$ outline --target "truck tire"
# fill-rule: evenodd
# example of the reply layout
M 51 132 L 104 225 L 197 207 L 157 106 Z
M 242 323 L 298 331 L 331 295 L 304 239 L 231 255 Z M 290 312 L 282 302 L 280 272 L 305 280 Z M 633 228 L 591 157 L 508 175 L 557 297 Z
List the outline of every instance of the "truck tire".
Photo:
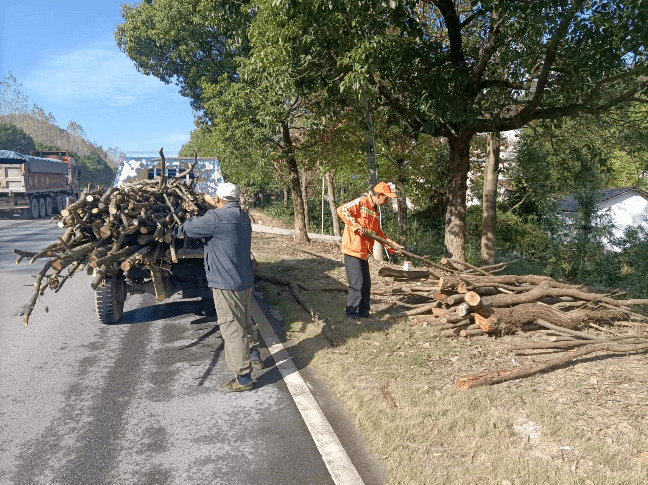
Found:
M 46 197 L 45 200 L 45 216 L 50 218 L 53 212 L 53 202 L 51 197 Z
M 57 197 L 56 198 L 56 203 L 54 209 L 55 209 L 55 213 L 60 214 L 63 208 L 65 208 L 65 200 L 63 197 L 59 196 Z
M 46 215 L 46 205 L 45 200 L 44 198 L 40 198 L 36 200 L 38 200 L 39 214 L 39 218 L 44 218 Z
M 123 313 L 124 303 L 126 299 L 126 287 L 124 281 L 124 274 L 120 272 L 113 275 L 107 276 L 103 285 L 98 287 L 95 291 L 95 303 L 97 316 L 102 324 L 113 324 L 117 323 L 121 320 Z
M 31 202 L 30 203 L 31 209 L 29 215 L 30 215 L 32 219 L 37 219 L 39 216 L 39 202 L 38 198 L 32 198 Z

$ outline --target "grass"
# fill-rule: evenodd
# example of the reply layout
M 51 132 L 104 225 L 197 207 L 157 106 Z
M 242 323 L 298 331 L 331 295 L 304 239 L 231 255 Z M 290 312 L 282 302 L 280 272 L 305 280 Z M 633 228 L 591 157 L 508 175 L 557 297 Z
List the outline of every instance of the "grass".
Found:
M 647 398 L 645 372 L 628 384 L 603 360 L 585 363 L 515 382 L 463 391 L 454 386 L 455 377 L 488 368 L 503 368 L 538 357 L 533 355 L 519 356 L 506 349 L 507 343 L 488 337 L 455 340 L 440 338 L 437 329 L 404 321 L 361 320 L 361 325 L 344 318 L 345 293 L 309 290 L 302 293 L 328 322 L 336 346 L 330 346 L 286 288 L 261 282 L 257 285 L 270 305 L 281 313 L 286 324 L 286 336 L 298 365 L 311 367 L 328 385 L 353 418 L 375 456 L 388 465 L 388 485 L 469 484 L 577 484 L 636 485 L 648 483 L 648 460 L 640 459 L 640 453 L 648 451 L 648 417 L 644 406 L 625 407 L 619 403 L 632 393 L 640 404 Z M 282 251 L 268 247 L 267 241 L 252 248 L 260 264 L 259 270 L 313 286 L 347 281 L 336 248 L 310 245 L 307 253 L 298 247 L 288 246 Z M 389 297 L 378 297 L 372 304 L 375 312 L 392 302 Z M 525 436 L 520 430 L 526 427 L 537 431 L 537 437 Z M 645 370 L 646 356 L 634 363 Z M 372 275 L 374 285 L 380 284 L 380 278 Z M 591 384 L 595 375 L 602 382 Z M 314 250 L 323 257 L 313 257 Z

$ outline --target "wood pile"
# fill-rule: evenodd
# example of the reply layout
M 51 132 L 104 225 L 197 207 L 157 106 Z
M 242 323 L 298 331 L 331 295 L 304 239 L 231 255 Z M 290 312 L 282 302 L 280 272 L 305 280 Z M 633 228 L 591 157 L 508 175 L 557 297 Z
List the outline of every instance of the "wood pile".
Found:
M 633 319 L 646 320 L 645 316 L 632 311 L 631 307 L 635 305 L 648 305 L 648 299 L 631 299 L 623 300 L 587 290 L 581 286 L 561 283 L 547 276 L 527 275 L 501 275 L 489 274 L 483 269 L 479 268 L 462 271 L 448 268 L 444 275 L 441 271 L 406 271 L 382 268 L 379 274 L 402 282 L 425 278 L 426 284 L 400 286 L 394 293 L 419 300 L 415 305 L 402 300 L 398 305 L 408 309 L 389 315 L 393 318 L 428 315 L 429 321 L 440 326 L 442 336 L 451 337 L 489 334 L 500 335 L 513 332 L 531 324 L 565 332 L 590 325 L 608 325 Z
M 428 266 L 424 270 L 408 271 L 381 267 L 379 274 L 391 278 L 400 285 L 390 292 L 401 300 L 395 304 L 403 310 L 383 316 L 388 319 L 410 317 L 426 324 L 438 325 L 441 337 L 500 336 L 524 330 L 549 330 L 556 335 L 551 341 L 511 347 L 513 351 L 527 351 L 533 349 L 554 350 L 560 354 L 556 357 L 534 367 L 485 372 L 462 377 L 457 380 L 457 388 L 466 389 L 480 385 L 493 384 L 543 372 L 588 354 L 604 351 L 610 354 L 648 353 L 648 317 L 632 307 L 648 305 L 648 299 L 622 299 L 619 292 L 606 294 L 582 286 L 559 282 L 547 276 L 529 275 L 498 275 L 507 264 L 479 268 L 460 261 L 445 258 L 438 264 L 405 251 L 405 255 L 422 261 Z M 381 242 L 388 242 L 372 236 Z
M 165 157 L 160 149 L 162 175 L 153 180 L 141 180 L 125 185 L 121 188 L 111 187 L 104 191 L 101 187 L 92 190 L 89 186 L 83 191 L 78 200 L 70 204 L 53 218 L 65 232 L 58 240 L 36 253 L 13 249 L 18 256 L 16 264 L 29 257 L 30 265 L 40 258 L 49 258 L 36 276 L 32 298 L 21 313 L 25 327 L 38 299 L 48 287 L 58 293 L 66 280 L 76 273 L 85 269 L 92 278 L 91 288 L 96 289 L 104 283 L 106 277 L 121 270 L 125 272 L 136 266 L 148 268 L 157 294 L 163 295 L 162 272 L 167 270 L 171 262 L 177 262 L 176 243 L 173 234 L 174 228 L 191 217 L 204 214 L 209 208 L 202 195 L 195 192 L 189 181 L 189 174 L 196 165 L 197 153 L 191 168 L 171 178 L 165 176 Z

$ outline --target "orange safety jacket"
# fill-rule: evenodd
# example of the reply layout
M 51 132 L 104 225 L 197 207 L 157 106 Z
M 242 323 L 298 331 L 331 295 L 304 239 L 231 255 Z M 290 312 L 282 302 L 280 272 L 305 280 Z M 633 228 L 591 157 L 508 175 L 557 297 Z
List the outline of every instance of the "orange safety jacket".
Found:
M 372 202 L 368 194 L 341 205 L 337 210 L 338 215 L 345 224 L 345 228 L 342 241 L 342 253 L 366 260 L 373 247 L 374 239 L 357 233 L 350 227 L 356 223 L 367 229 L 372 233 L 384 239 L 388 239 L 381 228 L 377 208 Z M 394 254 L 395 251 L 389 247 L 385 247 L 390 254 Z

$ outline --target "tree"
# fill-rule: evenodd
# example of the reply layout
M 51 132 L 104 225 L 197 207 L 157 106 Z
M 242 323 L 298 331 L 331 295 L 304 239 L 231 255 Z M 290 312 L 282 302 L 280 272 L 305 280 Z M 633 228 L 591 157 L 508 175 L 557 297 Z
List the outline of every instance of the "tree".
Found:
M 70 121 L 66 127 L 66 131 L 72 135 L 77 136 L 82 139 L 86 140 L 86 134 L 83 128 L 79 123 L 72 121 Z
M 481 256 L 483 264 L 495 264 L 496 216 L 497 187 L 500 157 L 500 134 L 496 132 L 488 135 L 487 159 L 484 171 L 483 196 L 482 211 L 483 209 L 482 225 Z
M 25 154 L 29 154 L 30 151 L 36 150 L 35 142 L 25 131 L 11 124 L 5 123 L 0 123 L 0 150 L 10 150 Z
M 330 83 L 332 90 L 353 91 L 359 100 L 371 95 L 375 105 L 388 106 L 406 122 L 414 133 L 424 133 L 447 140 L 449 150 L 445 239 L 446 253 L 455 258 L 464 259 L 467 175 L 470 167 L 470 144 L 475 134 L 518 129 L 535 120 L 554 120 L 583 113 L 601 113 L 616 105 L 643 100 L 648 85 L 645 44 L 648 33 L 648 12 L 639 0 L 616 2 L 601 0 L 522 2 L 511 0 L 459 1 L 441 0 L 386 2 L 380 0 L 357 2 L 312 0 L 301 2 L 273 2 L 301 22 L 302 32 L 290 39 L 301 47 L 301 55 L 295 61 L 321 83 Z
M 76 161 L 79 172 L 79 183 L 81 187 L 85 186 L 89 183 L 96 185 L 101 185 L 105 187 L 111 186 L 115 177 L 115 173 L 114 169 L 110 167 L 98 152 L 94 151 L 87 155 L 81 156 L 73 152 L 70 153 Z
M 304 117 L 304 99 L 294 94 L 288 80 L 282 80 L 285 75 L 285 52 L 264 44 L 263 35 L 256 35 L 256 44 L 268 57 L 250 55 L 250 35 L 254 36 L 256 31 L 248 28 L 254 17 L 259 15 L 248 2 L 235 3 L 223 1 L 213 3 L 163 0 L 155 3 L 143 3 L 133 7 L 124 4 L 122 12 L 125 22 L 117 27 L 116 37 L 118 45 L 136 62 L 138 69 L 169 83 L 173 78 L 181 86 L 181 93 L 191 99 L 193 107 L 203 113 L 203 121 L 215 136 L 219 156 L 226 155 L 221 150 L 232 153 L 232 146 L 244 148 L 235 155 L 240 160 L 241 155 L 267 151 L 270 159 L 282 160 L 287 168 L 295 215 L 295 239 L 301 242 L 308 241 L 296 151 L 298 147 L 296 135 L 301 128 L 297 125 Z
M 199 111 L 204 104 L 203 93 L 205 83 L 214 84 L 222 77 L 233 79 L 237 77 L 237 59 L 247 54 L 249 48 L 247 28 L 254 15 L 254 10 L 250 1 L 233 2 L 225 0 L 209 2 L 198 2 L 191 0 L 159 0 L 155 2 L 145 1 L 135 5 L 123 4 L 120 11 L 125 22 L 118 25 L 115 34 L 117 45 L 134 61 L 138 71 L 158 78 L 167 84 L 173 82 L 180 86 L 180 93 L 191 100 L 192 106 Z
M 18 113 L 25 113 L 29 111 L 29 99 L 20 90 L 21 85 L 10 71 L 9 73 L 0 83 L 0 114 L 5 115 L 10 115 Z

